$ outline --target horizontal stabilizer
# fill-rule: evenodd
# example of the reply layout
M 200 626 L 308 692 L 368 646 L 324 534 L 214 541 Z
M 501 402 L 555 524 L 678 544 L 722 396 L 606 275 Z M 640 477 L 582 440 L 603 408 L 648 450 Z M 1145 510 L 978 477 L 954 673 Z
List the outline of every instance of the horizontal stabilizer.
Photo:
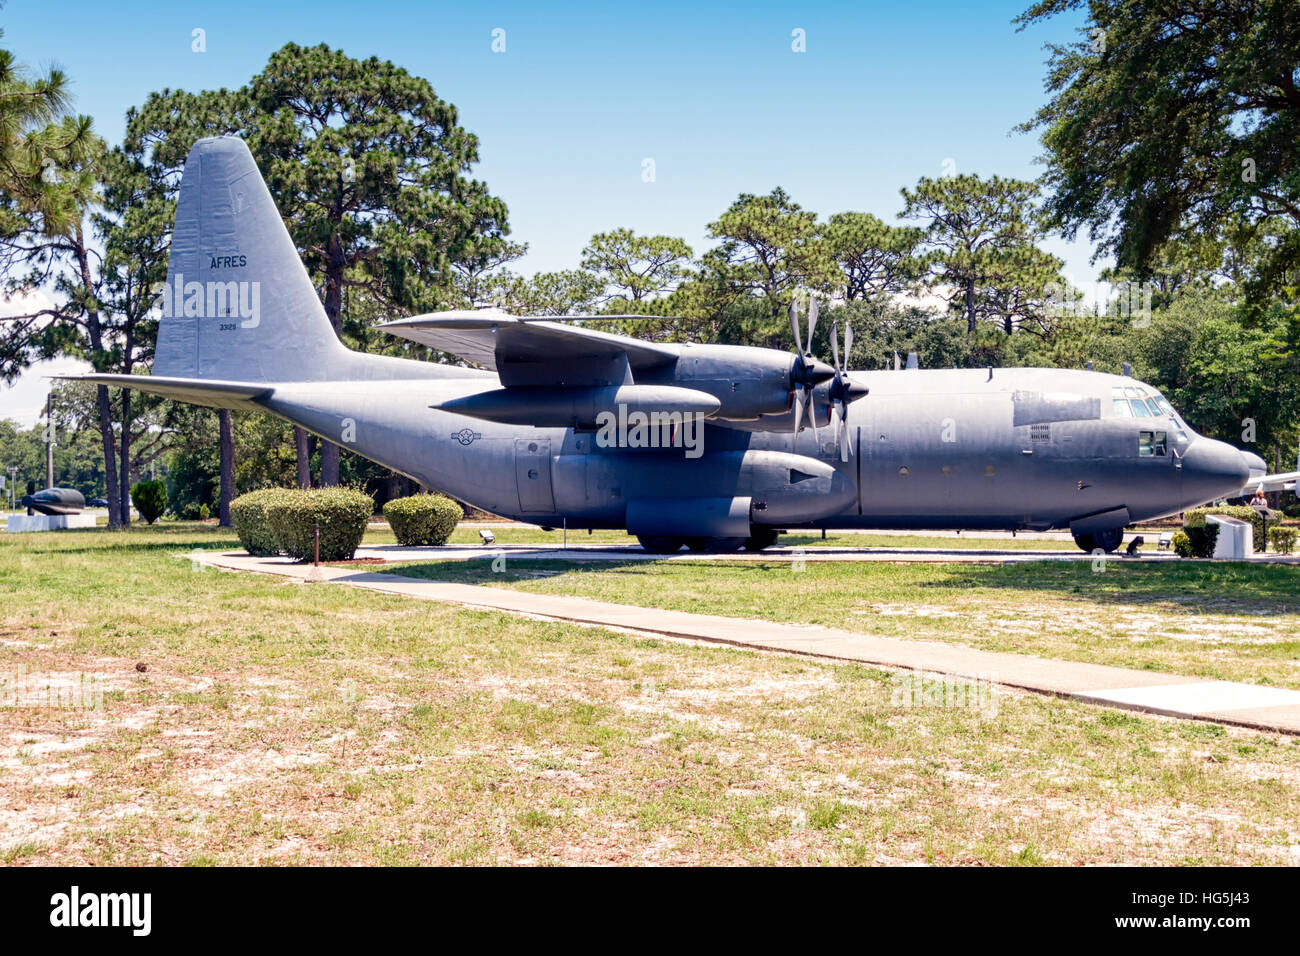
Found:
M 54 376 L 60 379 L 86 382 L 113 387 L 133 389 L 193 404 L 219 408 L 257 409 L 256 400 L 269 396 L 273 390 L 272 386 L 262 383 L 234 382 L 155 376 L 108 374 L 89 374 L 70 376 Z

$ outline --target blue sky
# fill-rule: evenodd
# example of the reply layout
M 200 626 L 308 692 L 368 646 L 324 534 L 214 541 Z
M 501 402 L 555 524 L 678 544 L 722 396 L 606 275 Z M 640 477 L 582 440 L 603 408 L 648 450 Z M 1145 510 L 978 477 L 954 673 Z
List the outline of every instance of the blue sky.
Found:
M 766 192 L 780 184 L 799 204 L 824 216 L 847 210 L 870 211 L 891 221 L 901 207 L 900 188 L 942 173 L 947 159 L 957 171 L 1031 178 L 1039 174 L 1037 137 L 1011 131 L 1043 102 L 1044 43 L 1070 41 L 1082 18 L 1061 18 L 1017 32 L 1011 21 L 1029 2 L 808 3 L 783 2 L 498 4 L 283 2 L 162 3 L 10 0 L 0 13 L 5 46 L 34 68 L 56 63 L 71 76 L 78 111 L 89 114 L 110 143 L 120 140 L 126 109 L 162 87 L 196 90 L 240 86 L 285 42 L 327 43 L 359 58 L 376 54 L 428 79 L 480 141 L 481 162 L 474 171 L 509 207 L 513 236 L 531 247 L 521 272 L 573 267 L 591 234 L 618 226 L 684 237 L 701 252 L 707 225 L 741 192 Z M 1094 280 L 1090 245 L 1050 242 L 1079 284 Z M 206 30 L 207 53 L 190 51 L 194 28 Z M 506 52 L 492 53 L 492 30 L 505 30 Z M 794 29 L 805 31 L 806 53 L 791 51 Z M 642 182 L 643 159 L 655 161 L 655 182 Z

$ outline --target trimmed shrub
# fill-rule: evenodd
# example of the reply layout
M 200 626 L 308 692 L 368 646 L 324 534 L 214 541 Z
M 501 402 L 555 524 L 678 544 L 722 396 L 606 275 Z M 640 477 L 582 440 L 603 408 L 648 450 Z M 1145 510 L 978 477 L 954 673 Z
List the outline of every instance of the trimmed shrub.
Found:
M 149 524 L 154 524 L 166 509 L 167 501 L 167 493 L 165 484 L 160 480 L 140 481 L 131 487 L 130 494 L 132 503 L 144 520 Z
M 444 544 L 463 516 L 462 509 L 457 503 L 442 495 L 418 495 L 388 501 L 383 508 L 383 515 L 389 523 L 399 544 L 406 546 L 436 546 Z
M 1194 552 L 1188 535 L 1184 531 L 1175 532 L 1172 542 L 1173 549 L 1178 556 L 1184 558 L 1189 558 L 1194 557 Z
M 1194 557 L 1208 558 L 1213 555 L 1219 532 L 1219 525 L 1204 523 L 1198 526 L 1187 526 L 1184 530 L 1189 542 Z
M 1204 526 L 1206 515 L 1217 515 L 1231 517 L 1250 522 L 1253 526 L 1253 549 L 1258 552 L 1264 551 L 1267 539 L 1265 518 L 1257 509 L 1249 506 L 1216 506 L 1192 509 L 1185 513 L 1185 527 Z
M 320 527 L 320 560 L 325 561 L 341 561 L 351 559 L 362 540 L 368 521 L 374 510 L 374 500 L 364 492 L 340 488 L 326 488 L 291 492 L 267 505 L 267 517 L 279 550 L 300 561 L 312 560 L 314 552 L 314 530 Z
M 1269 542 L 1275 552 L 1283 554 L 1290 554 L 1294 548 L 1297 537 L 1297 530 L 1289 527 L 1274 527 L 1269 532 Z
M 295 489 L 269 488 L 255 491 L 239 496 L 232 501 L 230 509 L 232 523 L 242 545 L 249 554 L 255 556 L 268 556 L 278 554 L 280 550 L 268 519 L 266 509 L 273 502 L 298 493 Z

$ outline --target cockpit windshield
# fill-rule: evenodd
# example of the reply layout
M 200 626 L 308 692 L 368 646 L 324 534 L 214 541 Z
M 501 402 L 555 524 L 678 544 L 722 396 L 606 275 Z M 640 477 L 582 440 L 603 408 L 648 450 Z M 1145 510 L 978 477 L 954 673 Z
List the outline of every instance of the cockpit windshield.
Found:
M 1169 402 L 1159 393 L 1142 386 L 1113 386 L 1112 391 L 1112 408 L 1114 417 L 1149 419 L 1167 419 L 1174 425 L 1170 430 L 1176 443 L 1185 443 L 1189 440 L 1186 431 L 1186 427 Z

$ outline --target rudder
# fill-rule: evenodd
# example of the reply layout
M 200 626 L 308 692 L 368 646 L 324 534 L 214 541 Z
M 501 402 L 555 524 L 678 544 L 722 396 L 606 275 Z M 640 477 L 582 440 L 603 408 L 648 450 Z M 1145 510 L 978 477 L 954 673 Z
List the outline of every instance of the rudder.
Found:
M 153 374 L 160 376 L 252 382 L 325 380 L 345 367 L 350 354 L 337 338 L 291 238 L 245 143 L 234 136 L 198 140 L 188 154 L 179 192 Z

